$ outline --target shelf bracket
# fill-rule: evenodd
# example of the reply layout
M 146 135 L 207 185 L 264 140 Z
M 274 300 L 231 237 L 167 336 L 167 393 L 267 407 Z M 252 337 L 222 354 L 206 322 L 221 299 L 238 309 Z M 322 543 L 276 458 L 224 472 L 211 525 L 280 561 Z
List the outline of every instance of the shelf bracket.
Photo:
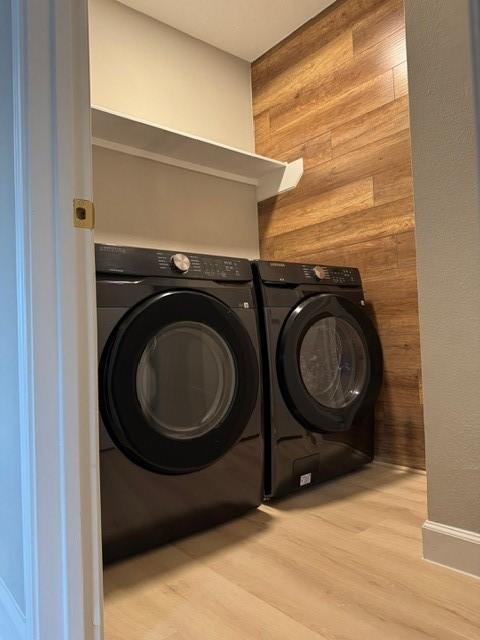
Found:
M 303 174 L 303 157 L 287 164 L 280 169 L 275 170 L 266 174 L 260 178 L 257 188 L 257 202 L 259 202 L 293 189 L 297 186 Z

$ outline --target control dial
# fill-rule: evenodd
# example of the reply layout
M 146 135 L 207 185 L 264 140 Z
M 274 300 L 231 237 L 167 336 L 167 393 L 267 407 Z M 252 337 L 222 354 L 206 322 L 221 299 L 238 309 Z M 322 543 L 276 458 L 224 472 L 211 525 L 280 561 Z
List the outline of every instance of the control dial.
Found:
M 190 259 L 185 255 L 181 253 L 176 253 L 171 258 L 171 264 L 174 269 L 181 273 L 185 273 L 189 270 L 190 266 Z
M 315 275 L 317 279 L 322 280 L 329 277 L 326 269 L 324 268 L 326 267 L 319 266 L 315 266 L 313 269 L 314 275 Z

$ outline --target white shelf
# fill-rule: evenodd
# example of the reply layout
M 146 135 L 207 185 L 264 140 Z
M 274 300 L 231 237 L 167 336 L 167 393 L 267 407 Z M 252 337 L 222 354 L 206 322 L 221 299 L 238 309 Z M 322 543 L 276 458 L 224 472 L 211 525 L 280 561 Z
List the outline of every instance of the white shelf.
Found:
M 166 164 L 235 181 L 257 186 L 257 201 L 261 201 L 296 187 L 303 173 L 303 159 L 301 158 L 290 163 L 281 162 L 177 131 L 132 118 L 97 107 L 92 107 L 92 141 L 94 145 L 154 160 Z

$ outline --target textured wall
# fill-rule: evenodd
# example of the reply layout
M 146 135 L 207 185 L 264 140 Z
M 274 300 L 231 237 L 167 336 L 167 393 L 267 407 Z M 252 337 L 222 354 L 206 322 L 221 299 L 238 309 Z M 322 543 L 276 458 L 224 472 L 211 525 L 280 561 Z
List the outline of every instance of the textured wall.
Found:
M 404 16 L 403 0 L 340 0 L 256 61 L 252 66 L 253 100 L 257 152 L 286 160 L 304 156 L 306 171 L 297 189 L 260 205 L 260 251 L 263 258 L 307 261 L 356 266 L 361 269 L 368 303 L 378 327 L 384 348 L 386 376 L 377 414 L 377 457 L 387 462 L 416 467 L 424 467 L 424 444 L 416 276 Z
M 424 381 L 429 520 L 480 533 L 480 238 L 480 209 L 477 136 L 473 78 L 478 71 L 473 69 L 470 30 L 469 1 L 434 0 L 427 3 L 409 0 L 406 4 L 410 80 L 412 87 L 412 131 L 419 276 L 419 291 Z

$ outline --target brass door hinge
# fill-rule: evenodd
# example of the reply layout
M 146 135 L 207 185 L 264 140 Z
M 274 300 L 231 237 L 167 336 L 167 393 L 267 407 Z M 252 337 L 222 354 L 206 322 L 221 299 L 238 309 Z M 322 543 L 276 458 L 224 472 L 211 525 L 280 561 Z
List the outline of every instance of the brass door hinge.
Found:
M 95 225 L 95 216 L 94 203 L 91 201 L 83 199 L 74 199 L 73 204 L 73 221 L 75 227 L 85 229 L 94 229 Z

